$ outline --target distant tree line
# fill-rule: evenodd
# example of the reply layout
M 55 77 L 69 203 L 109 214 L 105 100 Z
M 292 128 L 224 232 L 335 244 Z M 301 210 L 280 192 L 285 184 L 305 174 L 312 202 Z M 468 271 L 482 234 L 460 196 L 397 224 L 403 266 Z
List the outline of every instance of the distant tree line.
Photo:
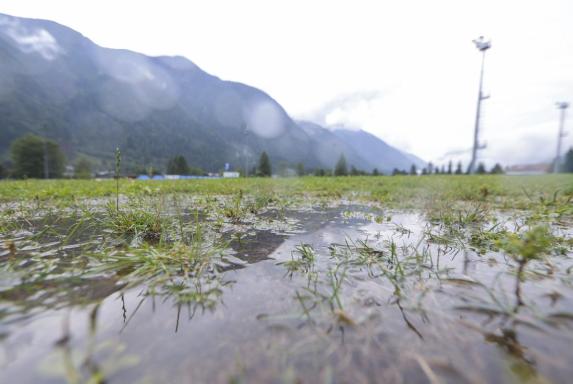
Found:
M 61 178 L 64 172 L 66 160 L 64 155 L 59 146 L 55 141 L 32 134 L 27 134 L 14 141 L 11 145 L 10 150 L 10 154 L 13 166 L 11 171 L 11 175 L 16 178 Z
M 391 175 L 427 175 L 440 174 L 459 175 L 464 174 L 462 162 L 458 162 L 455 168 L 451 160 L 447 165 L 435 166 L 432 162 L 428 163 L 428 166 L 423 168 L 419 171 L 416 165 L 412 164 L 409 170 L 396 168 L 392 170 Z M 332 172 L 322 169 L 316 169 L 314 173 L 315 176 L 349 176 L 367 175 L 378 176 L 383 174 L 376 168 L 374 168 L 371 173 L 360 170 L 351 165 L 349 171 L 345 156 L 341 154 Z M 483 163 L 480 163 L 476 169 L 476 173 L 481 174 L 502 174 L 504 171 L 501 165 L 497 163 L 488 171 Z
M 431 162 L 428 163 L 427 167 L 424 167 L 421 171 L 421 175 L 431 175 L 435 174 L 440 175 L 456 175 L 467 174 L 469 173 L 469 169 L 464 172 L 463 169 L 463 165 L 461 161 L 456 164 L 455 169 L 452 161 L 449 161 L 447 165 L 436 166 Z M 476 169 L 476 174 L 501 174 L 505 173 L 501 164 L 497 163 L 488 171 L 486 168 L 485 164 L 480 162 Z M 409 173 L 412 175 L 418 173 L 413 165 Z M 405 174 L 405 171 L 398 171 L 398 174 Z
M 66 173 L 66 158 L 58 143 L 51 139 L 32 134 L 27 134 L 13 141 L 10 148 L 10 161 L 0 165 L 0 178 L 59 178 L 64 177 L 91 178 L 94 174 L 94 163 L 88 157 L 81 155 L 76 158 L 73 164 L 73 174 Z M 302 176 L 306 174 L 318 176 L 360 176 L 367 175 L 378 176 L 384 174 L 376 168 L 369 172 L 357 168 L 353 165 L 348 164 L 345 155 L 341 154 L 332 169 L 318 168 L 307 170 L 301 161 L 293 165 L 283 161 L 278 164 L 276 174 L 283 177 L 292 176 Z M 463 164 L 459 161 L 455 166 L 450 160 L 447 165 L 435 165 L 431 162 L 420 170 L 413 163 L 408 170 L 395 168 L 390 174 L 394 175 L 460 175 L 468 172 L 463 170 Z M 190 166 L 183 155 L 179 154 L 168 160 L 165 169 L 167 174 L 180 175 L 205 175 L 206 173 L 199 167 Z M 273 167 L 269 155 L 264 150 L 260 156 L 258 163 L 250 171 L 250 176 L 269 177 L 273 175 Z M 573 173 L 573 147 L 566 152 L 558 169 L 562 172 Z M 497 162 L 489 171 L 484 163 L 479 163 L 476 169 L 476 174 L 504 174 L 504 168 Z M 162 173 L 157 169 L 151 166 L 135 168 L 135 174 L 146 174 L 150 176 Z M 245 176 L 245 170 L 240 170 L 241 175 Z
M 201 168 L 188 165 L 186 158 L 182 155 L 176 155 L 168 161 L 166 169 L 166 173 L 170 175 L 177 175 L 190 176 L 188 175 L 197 176 L 201 176 L 205 174 L 205 173 Z

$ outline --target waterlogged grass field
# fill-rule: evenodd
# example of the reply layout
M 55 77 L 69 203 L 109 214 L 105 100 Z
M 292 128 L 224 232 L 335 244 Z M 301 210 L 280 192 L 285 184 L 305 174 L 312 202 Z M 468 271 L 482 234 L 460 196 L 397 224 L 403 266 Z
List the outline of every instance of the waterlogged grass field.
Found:
M 150 382 L 235 383 L 249 382 L 324 383 L 471 383 L 494 382 L 569 383 L 573 369 L 573 177 L 565 175 L 540 176 L 423 176 L 153 181 L 119 180 L 119 195 L 116 181 L 0 181 L 0 382 L 97 383 Z

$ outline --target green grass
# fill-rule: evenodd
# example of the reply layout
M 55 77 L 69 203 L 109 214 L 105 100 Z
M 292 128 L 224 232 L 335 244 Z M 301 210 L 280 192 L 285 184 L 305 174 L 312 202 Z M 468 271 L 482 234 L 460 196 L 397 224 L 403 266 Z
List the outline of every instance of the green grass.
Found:
M 480 176 L 312 177 L 273 179 L 268 178 L 159 181 L 119 180 L 119 200 L 116 195 L 116 180 L 29 180 L 0 182 L 0 253 L 6 262 L 0 266 L 0 273 L 10 277 L 0 293 L 0 299 L 10 303 L 0 315 L 0 322 L 23 318 L 35 311 L 99 304 L 111 295 L 135 292 L 141 299 L 123 323 L 126 328 L 147 298 L 167 300 L 177 308 L 177 327 L 182 306 L 188 309 L 189 317 L 206 310 L 215 311 L 223 304 L 224 294 L 233 294 L 234 277 L 240 274 L 229 269 L 248 268 L 248 254 L 260 247 L 271 255 L 274 249 L 256 237 L 274 231 L 284 236 L 313 215 L 336 213 L 340 225 L 357 221 L 374 225 L 380 230 L 363 236 L 351 229 L 324 246 L 318 238 L 310 237 L 290 248 L 290 256 L 273 263 L 284 272 L 290 292 L 272 292 L 280 300 L 294 291 L 292 312 L 273 316 L 296 321 L 298 329 L 309 329 L 310 343 L 324 342 L 333 331 L 351 327 L 358 333 L 377 325 L 377 308 L 389 317 L 398 310 L 407 327 L 419 337 L 433 331 L 429 322 L 421 328 L 416 318 L 433 318 L 435 324 L 461 318 L 484 335 L 491 331 L 478 315 L 505 322 L 526 322 L 532 329 L 573 318 L 571 311 L 545 306 L 542 297 L 570 297 L 573 242 L 570 229 L 573 225 L 573 175 L 518 176 Z M 416 218 L 416 225 L 401 220 L 402 215 Z M 468 261 L 469 273 L 458 269 Z M 307 229 L 314 232 L 313 217 Z
M 532 257 L 524 256 L 531 246 L 522 238 L 529 228 L 558 224 L 565 228 L 571 225 L 573 214 L 573 175 L 517 176 L 487 176 L 308 177 L 273 179 L 264 178 L 162 181 L 119 180 L 119 210 L 116 206 L 116 180 L 29 180 L 0 182 L 0 228 L 7 232 L 30 228 L 35 232 L 28 240 L 34 246 L 56 240 L 63 244 L 96 239 L 97 245 L 83 251 L 95 255 L 86 266 L 77 261 L 72 264 L 74 274 L 111 273 L 132 285 L 147 281 L 150 292 L 176 296 L 178 302 L 202 302 L 204 279 L 215 282 L 220 263 L 225 264 L 223 253 L 228 247 L 223 233 L 242 244 L 243 234 L 253 230 L 257 221 L 285 220 L 285 208 L 300 208 L 310 204 L 318 209 L 343 200 L 376 205 L 376 209 L 411 209 L 425 216 L 428 223 L 423 235 L 427 244 L 450 250 L 472 250 L 480 254 L 503 251 L 515 261 L 519 268 L 517 280 L 518 300 L 521 304 L 520 283 L 525 265 Z M 403 283 L 411 275 L 421 275 L 425 268 L 439 274 L 440 267 L 420 249 L 401 249 L 392 238 L 383 248 L 374 248 L 365 241 L 349 239 L 342 247 L 332 246 L 330 257 L 341 262 L 336 266 L 367 267 L 369 276 L 383 275 L 392 283 L 396 297 L 403 298 L 407 289 Z M 282 263 L 290 276 L 299 272 L 307 277 L 308 286 L 318 284 L 317 254 L 312 245 L 302 244 L 294 249 L 292 259 Z M 328 296 L 329 303 L 336 298 L 336 308 L 343 309 L 337 294 L 341 288 L 346 269 L 337 269 L 335 275 L 329 275 L 328 286 L 336 294 Z M 55 260 L 36 257 L 37 280 L 41 281 L 55 270 Z M 516 230 L 509 231 L 499 222 L 503 210 L 516 222 Z M 391 215 L 367 212 L 364 219 L 391 223 Z M 566 254 L 571 246 L 571 239 L 547 247 Z M 409 230 L 396 226 L 396 234 L 410 236 Z M 361 213 L 349 211 L 348 218 Z M 210 234 L 208 242 L 203 232 Z
M 154 239 L 158 241 L 160 239 L 162 230 L 162 224 L 160 212 L 151 212 L 142 209 L 128 210 L 121 210 L 117 211 L 115 206 L 108 205 L 107 217 L 103 224 L 114 233 L 121 235 L 123 234 L 128 235 L 141 236 L 145 239 Z
M 512 176 L 486 175 L 484 176 L 433 176 L 415 177 L 411 176 L 351 177 L 313 177 L 268 179 L 264 178 L 155 181 L 139 181 L 124 179 L 120 181 L 120 195 L 127 197 L 168 194 L 225 195 L 236 194 L 242 191 L 246 194 L 269 196 L 276 194 L 293 197 L 309 194 L 317 197 L 330 198 L 344 197 L 384 203 L 390 206 L 413 207 L 423 207 L 441 202 L 462 201 L 480 201 L 493 203 L 502 208 L 528 208 L 532 202 L 537 203 L 541 201 L 550 204 L 556 192 L 558 197 L 573 195 L 573 175 Z M 0 202 L 37 200 L 46 201 L 68 202 L 88 198 L 114 197 L 116 190 L 115 180 L 21 180 L 21 181 L 0 181 Z

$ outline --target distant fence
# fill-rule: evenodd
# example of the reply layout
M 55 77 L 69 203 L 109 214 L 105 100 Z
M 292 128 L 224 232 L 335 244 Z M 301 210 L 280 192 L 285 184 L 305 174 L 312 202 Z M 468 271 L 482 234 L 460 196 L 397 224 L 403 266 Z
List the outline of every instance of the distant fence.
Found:
M 151 177 L 147 175 L 140 175 L 136 177 L 136 180 L 178 180 L 201 179 L 219 179 L 222 177 L 218 176 L 194 176 L 188 175 L 190 176 L 184 175 L 156 175 Z

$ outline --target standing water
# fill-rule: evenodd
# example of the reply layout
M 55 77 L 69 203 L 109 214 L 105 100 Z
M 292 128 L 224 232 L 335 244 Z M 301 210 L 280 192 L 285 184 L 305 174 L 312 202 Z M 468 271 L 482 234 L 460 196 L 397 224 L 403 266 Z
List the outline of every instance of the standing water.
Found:
M 451 220 L 420 211 L 385 211 L 375 206 L 344 203 L 327 205 L 313 204 L 292 208 L 272 206 L 249 213 L 231 201 L 214 210 L 179 211 L 161 216 L 162 234 L 155 236 L 146 220 L 131 220 L 142 225 L 118 237 L 118 221 L 111 226 L 102 207 L 88 212 L 46 215 L 2 235 L 0 289 L 0 376 L 3 382 L 191 382 L 195 383 L 234 382 L 412 382 L 419 383 L 460 382 L 567 381 L 573 372 L 570 344 L 573 339 L 572 297 L 570 231 L 558 224 L 552 224 L 553 258 L 528 262 L 520 288 L 524 305 L 516 305 L 516 262 L 503 245 L 503 238 L 523 225 L 521 217 L 501 213 L 483 214 L 478 211 Z

